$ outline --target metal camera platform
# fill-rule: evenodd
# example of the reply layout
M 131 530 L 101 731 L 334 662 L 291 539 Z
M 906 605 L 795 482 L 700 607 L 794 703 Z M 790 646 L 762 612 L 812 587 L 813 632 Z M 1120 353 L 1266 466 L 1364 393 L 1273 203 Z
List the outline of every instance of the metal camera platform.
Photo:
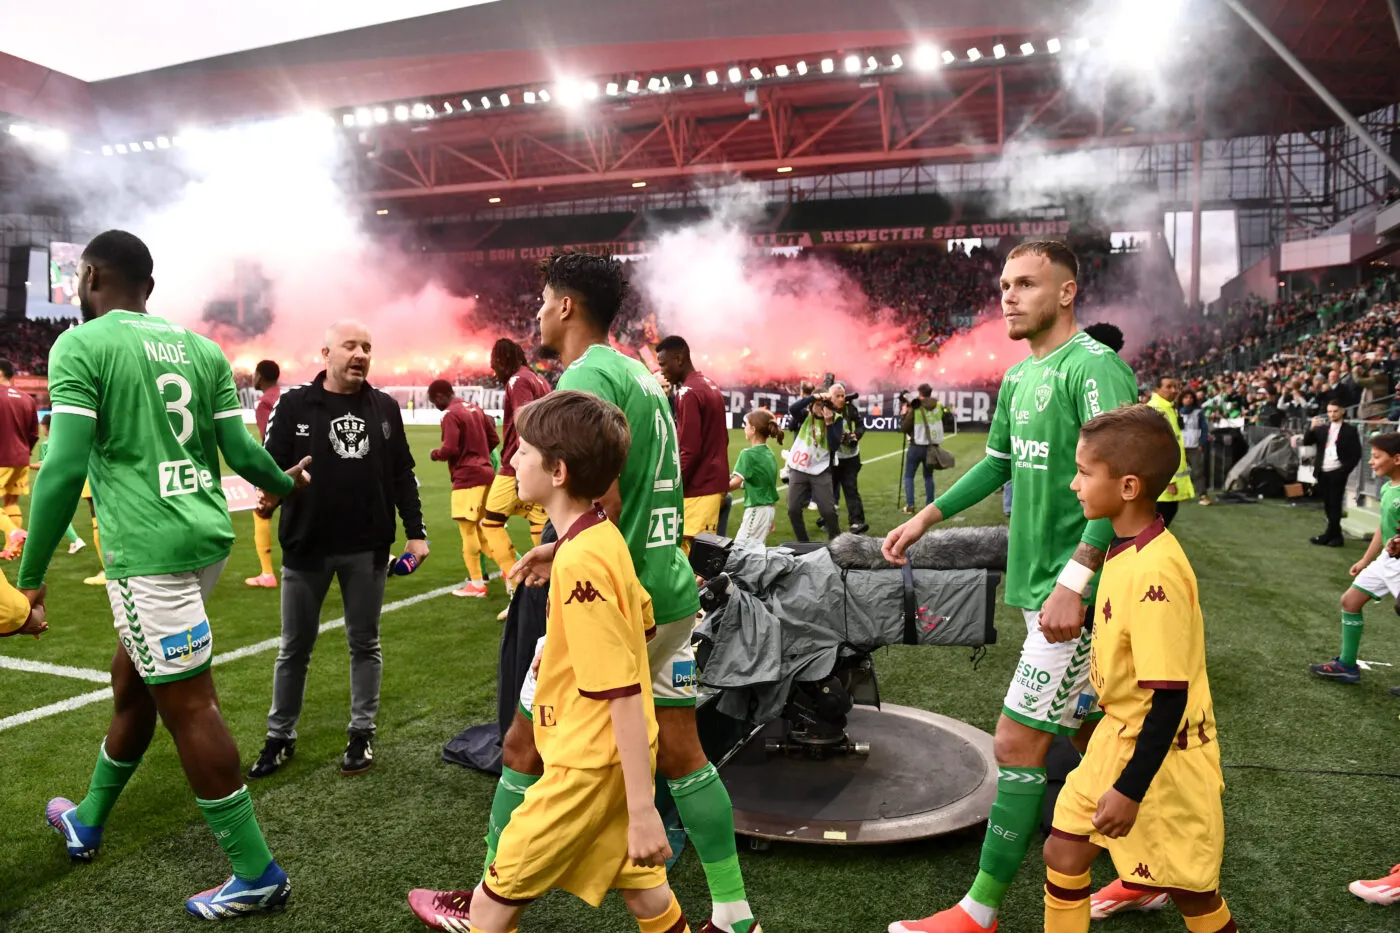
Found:
M 718 767 L 733 802 L 736 832 L 757 839 L 836 845 L 886 844 L 943 835 L 985 823 L 996 795 L 997 770 L 991 735 L 950 717 L 899 705 L 884 704 L 881 708 L 857 705 L 847 714 L 850 743 L 840 753 L 821 757 L 792 750 L 788 738 L 789 724 L 781 718 L 752 732 Z

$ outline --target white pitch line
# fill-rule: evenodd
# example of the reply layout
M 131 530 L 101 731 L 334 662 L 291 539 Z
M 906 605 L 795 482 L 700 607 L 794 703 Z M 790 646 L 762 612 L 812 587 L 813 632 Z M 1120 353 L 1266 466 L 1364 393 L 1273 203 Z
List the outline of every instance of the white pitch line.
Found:
M 110 699 L 112 695 L 111 687 L 108 687 L 34 709 L 0 719 L 0 731 L 50 716 L 69 711 L 94 703 Z
M 0 655 L 0 667 L 26 672 L 46 674 L 83 680 L 99 683 L 107 683 L 111 680 L 109 672 L 92 669 L 85 669 L 8 656 Z
M 110 699 L 113 691 L 108 687 L 0 719 L 0 731 Z M 216 654 L 212 663 L 218 665 L 268 651 L 280 647 L 280 638 L 269 638 L 226 653 Z M 381 610 L 381 615 L 449 594 L 462 584 L 441 587 L 385 604 Z M 0 656 L 0 667 L 12 667 L 16 669 L 37 670 L 30 665 L 52 668 L 41 673 L 59 673 L 58 666 Z M 322 633 L 343 626 L 345 621 L 342 617 L 321 624 L 318 631 Z M 78 668 L 61 668 L 79 674 L 65 674 L 91 680 L 97 671 L 80 672 Z M 102 673 L 99 680 L 105 681 L 110 679 L 108 674 Z M 487 579 L 494 579 L 500 576 L 498 571 Z

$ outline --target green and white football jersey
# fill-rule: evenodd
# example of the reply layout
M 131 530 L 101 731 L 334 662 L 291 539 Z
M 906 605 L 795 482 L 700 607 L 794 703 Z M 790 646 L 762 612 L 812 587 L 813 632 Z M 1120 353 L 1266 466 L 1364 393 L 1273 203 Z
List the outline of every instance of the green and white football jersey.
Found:
M 618 482 L 622 503 L 618 524 L 630 552 L 638 578 L 652 598 L 654 616 L 659 625 L 690 618 L 700 610 L 694 573 L 679 545 L 683 526 L 684 506 L 677 431 L 667 397 L 655 377 L 639 362 L 606 345 L 592 345 L 562 373 L 557 389 L 584 391 L 613 403 L 623 411 L 631 431 L 631 445 Z
M 1014 366 L 1004 376 L 987 441 L 987 455 L 1010 460 L 1014 499 L 1010 521 L 1006 600 L 1009 605 L 1037 611 L 1054 588 L 1058 576 L 1080 542 L 1086 523 L 1079 501 L 1070 486 L 1076 475 L 1075 456 L 1080 426 L 1101 412 L 1137 403 L 1135 375 L 1116 353 L 1081 331 L 1042 359 L 1027 358 Z
M 62 334 L 51 349 L 48 384 L 54 413 L 88 417 L 96 420 L 96 435 L 88 465 L 108 576 L 113 579 L 188 571 L 207 566 L 228 557 L 234 537 L 221 482 L 215 419 L 242 417 L 230 365 L 217 344 L 159 317 L 116 310 Z

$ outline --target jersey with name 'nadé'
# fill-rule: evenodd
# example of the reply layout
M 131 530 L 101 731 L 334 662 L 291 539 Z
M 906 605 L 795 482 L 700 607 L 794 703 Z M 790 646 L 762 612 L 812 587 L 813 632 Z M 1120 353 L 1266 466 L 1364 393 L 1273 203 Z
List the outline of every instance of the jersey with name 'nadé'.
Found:
M 215 419 L 242 417 L 231 368 L 219 347 L 210 340 L 158 317 L 122 311 L 113 311 L 60 335 L 50 351 L 49 388 L 54 413 L 95 418 L 96 435 L 88 466 L 108 576 L 113 579 L 186 571 L 208 566 L 228 556 L 234 537 L 221 483 Z
M 594 344 L 566 369 L 558 381 L 557 389 L 583 391 L 609 401 L 623 411 L 631 432 L 631 445 L 617 485 L 622 501 L 618 527 L 625 539 L 639 579 L 652 598 L 656 621 L 665 624 L 690 618 L 699 611 L 698 590 L 686 556 L 679 546 L 684 515 L 684 505 L 677 431 L 667 397 L 655 377 L 643 364 L 606 345 Z
M 1006 603 L 1023 609 L 1038 610 L 1054 588 L 1057 577 L 1080 543 L 1086 521 L 1076 494 L 1069 488 L 1076 475 L 1075 454 L 1081 426 L 1100 413 L 1137 402 L 1135 375 L 1115 352 L 1081 331 L 1042 359 L 1027 358 L 1009 369 L 1002 381 L 987 443 L 987 455 L 1010 460 L 1013 495 L 1006 582 Z

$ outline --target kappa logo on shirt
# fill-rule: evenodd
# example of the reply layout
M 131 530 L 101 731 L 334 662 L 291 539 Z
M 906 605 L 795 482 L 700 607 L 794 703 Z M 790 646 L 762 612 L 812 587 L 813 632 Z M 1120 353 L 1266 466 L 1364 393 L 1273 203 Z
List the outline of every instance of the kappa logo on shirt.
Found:
M 1156 602 L 1170 602 L 1163 589 L 1160 585 L 1155 586 L 1149 585 L 1145 594 L 1139 602 L 1145 602 L 1149 601 Z
M 565 602 L 565 606 L 577 602 L 590 603 L 596 600 L 607 602 L 601 593 L 597 591 L 591 581 L 581 582 L 576 581 L 574 588 Z

